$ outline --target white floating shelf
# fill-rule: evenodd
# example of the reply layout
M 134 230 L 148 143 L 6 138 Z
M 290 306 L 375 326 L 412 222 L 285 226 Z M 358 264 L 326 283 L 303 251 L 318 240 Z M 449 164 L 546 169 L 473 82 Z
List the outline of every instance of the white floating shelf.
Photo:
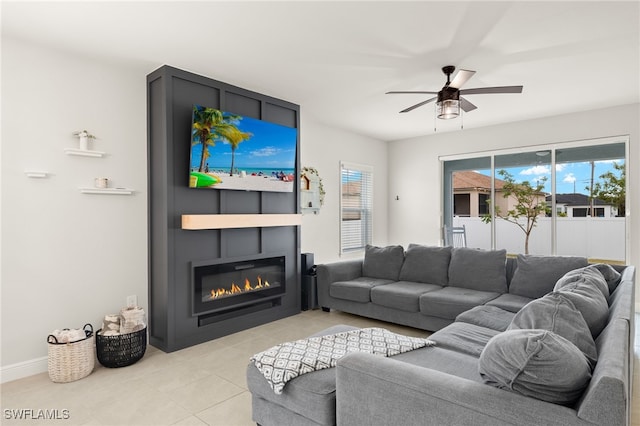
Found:
M 105 152 L 89 150 L 84 150 L 72 148 L 65 148 L 65 151 L 67 155 L 81 156 L 92 157 L 102 157 L 106 154 Z
M 214 229 L 244 228 L 257 227 L 297 226 L 302 224 L 302 219 L 300 214 L 197 214 L 195 215 L 182 215 L 182 229 L 187 230 Z
M 135 192 L 133 189 L 125 188 L 80 188 L 80 192 L 86 194 L 114 195 L 131 195 Z
M 24 172 L 27 177 L 32 178 L 47 178 L 48 176 L 48 172 L 44 171 L 29 170 L 25 170 Z

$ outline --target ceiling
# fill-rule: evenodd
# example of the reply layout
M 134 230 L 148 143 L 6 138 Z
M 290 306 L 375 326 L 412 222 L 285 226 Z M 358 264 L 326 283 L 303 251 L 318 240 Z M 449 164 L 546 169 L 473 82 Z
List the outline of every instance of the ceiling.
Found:
M 125 63 L 148 74 L 163 63 L 301 105 L 302 112 L 325 124 L 382 140 L 395 140 L 434 133 L 434 124 L 439 132 L 473 128 L 546 116 L 640 102 L 640 1 L 598 2 L 446 1 L 377 2 L 354 1 L 222 2 L 218 1 L 66 2 L 51 1 L 39 2 L 2 0 L 2 35 L 98 59 Z M 428 95 L 384 95 L 389 90 L 440 90 L 446 79 L 440 68 L 448 64 L 478 72 L 463 88 L 510 85 L 524 85 L 523 94 L 466 95 L 479 108 L 456 120 L 434 120 L 434 102 L 403 115 L 399 111 L 432 96 Z

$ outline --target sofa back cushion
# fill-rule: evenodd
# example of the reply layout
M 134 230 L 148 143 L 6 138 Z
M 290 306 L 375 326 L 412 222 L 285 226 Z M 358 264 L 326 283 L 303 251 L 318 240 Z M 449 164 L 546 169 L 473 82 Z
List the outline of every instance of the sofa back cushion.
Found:
M 502 293 L 507 293 L 506 266 L 506 250 L 485 250 L 459 247 L 452 249 L 448 273 L 450 286 L 459 287 L 482 291 Z
M 616 289 L 619 283 L 621 278 L 621 274 L 609 264 L 604 264 L 600 263 L 596 264 L 590 265 L 590 268 L 594 268 L 598 270 L 603 276 L 609 288 L 609 294 L 613 293 Z
M 569 283 L 565 283 L 562 288 L 557 291 L 561 293 L 571 300 L 575 306 L 581 313 L 589 328 L 594 339 L 597 338 L 600 333 L 606 325 L 608 319 L 609 311 L 608 303 L 599 289 L 593 286 L 579 281 Z
M 407 249 L 398 280 L 434 284 L 445 286 L 448 284 L 448 271 L 451 255 L 451 247 L 446 247 L 426 246 L 414 244 L 410 244 Z
M 581 268 L 568 272 L 555 283 L 554 291 L 557 291 L 569 284 L 576 282 L 595 287 L 602 293 L 607 301 L 609 297 L 609 287 L 601 272 L 596 268 L 591 265 L 584 268 Z
M 548 330 L 528 330 L 508 330 L 497 335 L 488 342 L 479 358 L 479 373 L 485 383 L 500 388 L 517 392 L 523 395 L 554 403 L 568 405 L 574 403 L 582 394 L 591 380 L 591 369 L 582 352 L 573 344 L 566 339 Z
M 383 247 L 378 247 L 367 244 L 363 264 L 363 276 L 373 278 L 386 279 L 396 281 L 398 279 L 404 258 L 404 250 L 402 246 L 398 245 Z
M 539 298 L 552 291 L 557 281 L 566 273 L 575 269 L 584 267 L 588 265 L 587 259 L 583 257 L 547 256 L 543 256 L 525 255 L 519 254 L 517 258 L 517 267 L 509 288 L 509 293 L 532 298 Z
M 581 350 L 587 359 L 591 368 L 595 366 L 597 359 L 597 352 L 595 343 L 590 330 L 582 315 L 570 299 L 560 292 L 552 292 L 539 299 L 534 300 L 523 307 L 514 317 L 507 330 L 520 329 L 541 329 L 551 331 L 563 337 L 571 342 Z

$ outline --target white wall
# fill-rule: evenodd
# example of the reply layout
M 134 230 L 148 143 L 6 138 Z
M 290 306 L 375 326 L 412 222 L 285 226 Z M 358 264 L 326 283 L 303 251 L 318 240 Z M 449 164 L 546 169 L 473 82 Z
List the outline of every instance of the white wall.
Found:
M 307 116 L 302 107 L 301 116 L 301 165 L 316 168 L 321 176 L 326 193 L 324 205 L 318 214 L 307 214 L 303 215 L 302 238 L 302 252 L 314 253 L 315 264 L 362 256 L 361 252 L 340 257 L 339 223 L 340 177 L 340 161 L 345 161 L 370 165 L 374 167 L 373 222 L 373 244 L 382 246 L 387 244 L 388 205 L 389 199 L 387 188 L 387 167 L 388 147 L 387 143 L 326 126 Z
M 444 133 L 393 142 L 389 145 L 389 196 L 399 195 L 400 200 L 392 203 L 389 213 L 389 243 L 406 245 L 411 242 L 437 244 L 440 238 L 441 200 L 441 177 L 439 156 L 563 142 L 626 135 L 630 136 L 630 150 L 627 173 L 631 203 L 626 207 L 629 218 L 628 234 L 630 243 L 629 264 L 640 266 L 640 126 L 638 118 L 640 114 L 640 103 L 592 111 L 583 112 L 482 128 Z M 636 301 L 640 303 L 640 292 Z
M 146 74 L 151 71 L 66 54 L 4 38 L 2 42 L 2 234 L 2 279 L 1 309 L 2 345 L 1 360 L 3 381 L 11 380 L 14 375 L 40 368 L 47 353 L 46 337 L 54 328 L 82 327 L 87 322 L 99 329 L 103 315 L 119 311 L 128 295 L 137 295 L 139 305 L 147 310 Z M 93 149 L 108 152 L 105 158 L 88 158 L 65 155 L 64 148 L 78 147 L 78 140 L 71 133 L 85 128 L 100 138 L 92 144 Z M 82 186 L 92 186 L 94 177 L 109 177 L 115 186 L 126 186 L 136 190 L 135 195 L 84 195 L 77 190 Z M 23 172 L 28 169 L 43 170 L 51 173 L 47 179 L 27 178 Z

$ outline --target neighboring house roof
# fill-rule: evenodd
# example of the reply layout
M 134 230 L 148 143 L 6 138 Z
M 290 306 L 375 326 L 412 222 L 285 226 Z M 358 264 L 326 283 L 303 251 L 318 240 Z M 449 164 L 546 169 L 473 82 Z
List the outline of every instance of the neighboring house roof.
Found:
M 588 196 L 584 194 L 576 193 L 570 193 L 568 194 L 556 194 L 556 204 L 563 204 L 569 206 L 586 206 L 590 205 L 590 201 Z M 604 206 L 605 205 L 613 205 L 602 200 L 596 198 L 594 201 L 594 205 Z M 551 196 L 547 196 L 546 201 L 551 202 Z
M 483 174 L 472 171 L 458 171 L 453 173 L 453 190 L 485 190 L 489 191 L 491 188 L 491 177 Z M 499 179 L 495 179 L 495 186 L 497 190 L 502 189 L 505 182 Z

